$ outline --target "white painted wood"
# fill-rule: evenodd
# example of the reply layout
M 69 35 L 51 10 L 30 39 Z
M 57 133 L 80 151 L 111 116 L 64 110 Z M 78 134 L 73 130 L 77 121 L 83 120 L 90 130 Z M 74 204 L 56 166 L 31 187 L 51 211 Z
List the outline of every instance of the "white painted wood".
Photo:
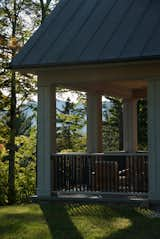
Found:
M 100 95 L 92 93 L 93 92 L 88 92 L 87 95 L 87 152 L 90 153 L 95 153 L 102 152 L 102 98 Z
M 117 151 L 119 152 L 115 152 L 99 153 L 85 153 L 81 152 L 77 153 L 79 152 L 73 153 L 60 153 L 52 154 L 52 156 L 60 156 L 64 155 L 71 156 L 69 155 L 73 156 L 71 155 L 76 156 L 122 156 L 120 157 L 124 156 L 133 157 L 131 156 L 135 157 L 133 156 L 139 157 L 148 156 L 148 152 L 142 151 L 143 152 L 133 153 L 129 153 L 121 151 Z
M 137 150 L 137 101 L 134 99 L 125 99 L 123 103 L 123 143 L 124 151 L 129 152 L 136 152 Z
M 46 197 L 50 196 L 51 192 L 51 154 L 56 152 L 56 91 L 55 87 L 45 85 L 41 85 L 41 79 L 39 76 L 38 89 L 38 133 L 37 154 L 38 158 L 37 163 L 37 195 L 40 197 Z
M 148 138 L 149 158 L 149 199 L 152 201 L 160 201 L 160 80 L 152 80 L 148 82 Z

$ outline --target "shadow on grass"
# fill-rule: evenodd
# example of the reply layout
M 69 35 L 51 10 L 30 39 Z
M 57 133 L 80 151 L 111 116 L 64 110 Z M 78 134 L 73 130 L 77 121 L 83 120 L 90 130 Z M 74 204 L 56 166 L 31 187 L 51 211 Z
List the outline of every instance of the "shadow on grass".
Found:
M 120 215 L 118 216 L 121 218 L 126 218 L 130 220 L 131 224 L 131 225 L 123 229 L 119 229 L 115 231 L 112 232 L 111 235 L 97 238 L 98 239 L 145 239 L 159 239 L 160 237 L 160 219 L 158 218 L 151 218 L 148 213 L 146 213 L 144 209 L 132 208 L 126 208 L 124 206 L 119 208 L 117 206 L 115 209 L 116 213 Z M 144 211 L 144 215 L 143 213 Z
M 55 203 L 57 204 L 51 203 L 42 203 L 44 204 L 40 204 L 41 209 L 43 212 L 43 214 L 48 224 L 52 237 L 52 238 L 57 239 L 83 239 L 82 235 L 80 233 L 74 225 L 72 221 L 71 222 L 71 218 L 68 213 L 66 207 L 66 205 L 62 203 Z
M 87 217 L 87 220 L 90 221 L 92 226 L 104 228 L 107 227 L 108 223 L 116 221 L 117 217 L 121 220 L 124 219 L 128 219 L 131 224 L 122 229 L 111 229 L 111 234 L 104 236 L 100 235 L 96 236 L 93 233 L 93 236 L 88 238 L 105 239 L 156 239 L 160 238 L 160 219 L 153 219 L 144 214 L 143 215 L 143 210 L 138 210 L 137 208 L 133 208 L 122 206 L 114 206 L 98 205 L 77 204 L 67 204 L 59 203 L 55 204 L 51 203 L 52 204 L 42 204 L 41 208 L 45 217 L 51 232 L 53 239 L 79 239 L 86 238 L 83 233 L 81 234 L 76 228 L 72 222 L 71 217 Z

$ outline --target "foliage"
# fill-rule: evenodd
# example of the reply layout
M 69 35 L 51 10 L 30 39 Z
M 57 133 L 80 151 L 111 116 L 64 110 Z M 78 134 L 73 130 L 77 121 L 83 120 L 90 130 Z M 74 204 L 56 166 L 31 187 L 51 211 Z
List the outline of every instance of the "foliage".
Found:
M 17 150 L 16 154 L 15 169 L 16 201 L 19 202 L 24 202 L 28 201 L 30 196 L 35 194 L 36 174 L 36 129 L 32 128 L 29 136 L 25 136 L 23 135 L 16 137 L 16 146 Z M 0 205 L 6 204 L 8 201 L 8 156 L 6 151 L 4 147 L 1 143 L 0 146 Z
M 33 128 L 30 133 L 29 137 L 23 135 L 16 138 L 16 144 L 18 148 L 18 150 L 16 153 L 16 181 L 15 179 L 17 193 L 16 194 L 17 198 L 16 199 L 17 202 L 23 202 L 28 201 L 30 196 L 35 194 L 36 190 L 35 191 L 36 183 L 36 130 Z
M 70 152 L 68 151 L 76 152 L 85 151 L 86 147 L 86 139 L 84 135 L 83 137 L 83 129 L 85 125 L 85 111 L 83 107 L 78 104 L 80 103 L 74 104 L 76 103 L 71 103 L 70 99 L 68 98 L 64 105 L 62 110 L 58 110 L 57 117 L 57 151 L 60 152 Z
M 123 132 L 122 107 L 122 100 L 116 98 L 110 97 L 111 98 L 106 97 L 110 100 L 111 106 L 112 107 L 108 110 L 110 111 L 104 109 L 103 114 L 103 147 L 104 151 L 115 151 L 122 150 L 123 148 Z
M 147 130 L 148 132 L 147 127 L 147 101 L 145 100 L 139 100 L 137 105 L 138 119 L 138 140 L 139 150 L 147 150 L 148 147 L 147 146 L 148 139 L 147 134 Z
M 123 119 L 122 121 L 123 113 L 123 104 L 122 100 L 117 99 L 113 98 L 109 98 L 111 103 L 111 107 L 109 111 L 104 110 L 103 113 L 103 145 L 104 151 L 113 151 L 122 150 L 123 148 L 123 126 Z M 143 99 L 140 99 L 137 104 L 138 134 L 138 150 L 142 150 L 146 151 L 147 149 L 147 143 L 148 139 L 147 134 L 147 101 Z
M 0 144 L 0 205 L 3 205 L 7 203 L 7 199 L 8 187 L 8 173 L 7 175 L 8 169 L 8 164 L 4 159 L 5 154 L 6 156 L 6 150 L 3 144 Z
M 1 93 L 3 89 L 3 91 L 7 92 L 8 103 L 6 116 L 8 116 L 6 120 L 8 128 L 8 134 L 6 146 L 8 150 L 8 160 L 9 164 L 8 171 L 8 199 L 9 203 L 14 203 L 16 199 L 15 188 L 15 160 L 16 144 L 15 140 L 17 135 L 18 130 L 18 126 L 19 108 L 23 103 L 31 97 L 31 93 L 34 93 L 36 88 L 35 85 L 35 79 L 31 76 L 22 76 L 14 72 L 9 71 L 7 68 L 10 62 L 18 52 L 23 45 L 26 40 L 26 36 L 28 36 L 28 32 L 31 28 L 26 19 L 28 9 L 30 12 L 29 5 L 29 1 L 32 6 L 32 1 L 8 0 L 2 0 L 0 3 L 0 28 L 1 32 L 0 39 L 0 54 L 2 66 L 0 68 L 0 81 Z
M 1 135 L 5 135 L 5 144 L 7 148 L 8 152 L 8 160 L 9 164 L 8 171 L 8 199 L 10 204 L 14 203 L 16 198 L 15 181 L 15 164 L 16 142 L 16 137 L 24 131 L 29 130 L 31 119 L 27 119 L 27 123 L 21 118 L 25 118 L 21 109 L 22 109 L 25 104 L 25 102 L 31 100 L 32 96 L 36 93 L 36 78 L 28 74 L 23 76 L 17 73 L 9 71 L 8 68 L 9 63 L 19 51 L 20 49 L 28 39 L 37 26 L 38 20 L 43 21 L 50 9 L 52 3 L 56 2 L 52 0 L 42 0 L 38 1 L 30 0 L 23 1 L 19 0 L 0 0 L 0 31 L 1 29 L 0 38 L 0 95 L 0 110 L 4 110 L 4 105 L 6 112 L 2 115 L 0 115 L 0 118 L 3 119 L 1 125 L 5 127 L 5 130 L 0 130 Z M 43 13 L 38 17 L 37 12 Z M 3 136 L 1 136 L 1 141 L 3 141 Z M 2 93 L 5 92 L 6 96 Z

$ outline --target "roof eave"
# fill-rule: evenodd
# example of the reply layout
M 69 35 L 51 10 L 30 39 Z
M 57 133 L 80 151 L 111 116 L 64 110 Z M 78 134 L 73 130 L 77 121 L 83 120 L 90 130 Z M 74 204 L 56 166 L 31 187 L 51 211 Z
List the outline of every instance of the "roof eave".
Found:
M 120 59 L 102 60 L 91 61 L 71 62 L 65 63 L 67 62 L 56 63 L 38 64 L 28 64 L 14 65 L 13 66 L 11 62 L 8 68 L 14 71 L 27 72 L 36 73 L 40 71 L 45 69 L 56 68 L 76 67 L 85 67 L 99 65 L 97 66 L 112 65 L 113 67 L 113 64 L 119 65 L 120 64 L 125 65 L 130 64 L 149 63 L 149 62 L 151 63 L 160 61 L 160 55 L 156 55 L 158 56 L 154 56 L 136 57 Z

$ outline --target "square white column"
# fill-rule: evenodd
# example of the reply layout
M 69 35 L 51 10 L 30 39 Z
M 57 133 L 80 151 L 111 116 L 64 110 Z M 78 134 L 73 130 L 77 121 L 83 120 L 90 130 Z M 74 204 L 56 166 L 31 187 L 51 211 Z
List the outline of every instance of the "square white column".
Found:
M 151 202 L 156 203 L 160 203 L 160 80 L 152 80 L 148 82 L 148 139 L 149 159 L 149 198 Z
M 88 92 L 87 95 L 87 152 L 90 153 L 98 153 L 102 152 L 102 99 L 101 95 L 95 94 L 97 93 Z
M 40 197 L 49 197 L 51 194 L 51 154 L 56 152 L 56 89 L 54 86 L 46 85 L 41 84 L 41 79 L 39 76 L 38 85 L 38 132 L 37 153 L 37 158 L 38 156 L 37 165 L 37 195 Z
M 124 151 L 128 152 L 132 152 L 132 153 L 137 151 L 137 100 L 133 99 L 125 99 L 123 102 L 123 145 Z

